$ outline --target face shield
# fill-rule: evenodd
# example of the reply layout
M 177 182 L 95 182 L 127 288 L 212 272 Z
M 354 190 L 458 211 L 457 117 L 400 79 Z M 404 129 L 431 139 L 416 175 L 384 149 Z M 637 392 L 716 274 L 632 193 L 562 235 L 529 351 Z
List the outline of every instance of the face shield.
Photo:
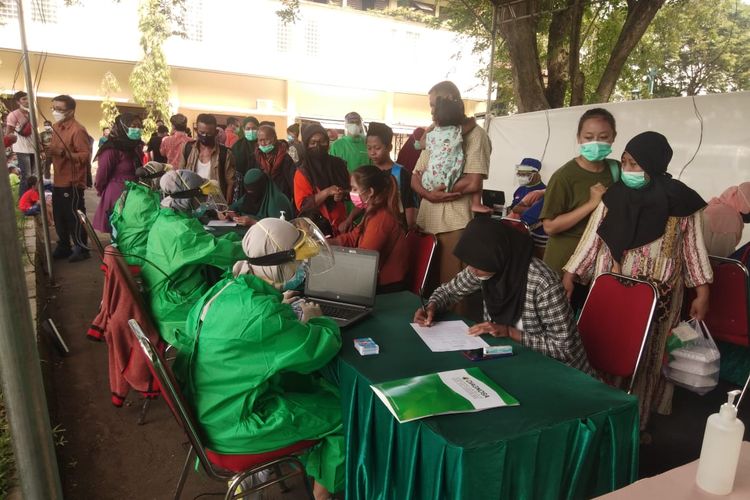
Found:
M 333 255 L 325 237 L 315 224 L 307 218 L 298 218 L 289 222 L 298 230 L 298 235 L 292 249 L 273 253 L 260 257 L 248 258 L 249 265 L 258 266 L 279 266 L 293 262 L 304 262 L 308 273 L 314 275 L 323 274 L 332 268 L 334 263 Z
M 171 198 L 178 200 L 189 200 L 194 201 L 193 206 L 198 206 L 197 211 L 202 214 L 210 210 L 223 213 L 228 210 L 228 204 L 221 191 L 218 185 L 215 181 L 208 181 L 196 188 L 187 189 L 187 185 L 183 183 L 185 190 L 175 192 L 170 194 Z

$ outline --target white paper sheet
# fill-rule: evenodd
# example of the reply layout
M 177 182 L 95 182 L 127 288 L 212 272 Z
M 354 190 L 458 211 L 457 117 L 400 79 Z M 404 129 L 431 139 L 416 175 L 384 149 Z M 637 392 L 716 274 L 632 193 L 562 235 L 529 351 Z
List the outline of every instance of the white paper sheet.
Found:
M 458 320 L 456 321 L 448 321 L 436 322 L 430 327 L 422 327 L 415 323 L 411 323 L 412 327 L 429 348 L 433 352 L 441 352 L 467 350 L 482 348 L 489 345 L 480 337 L 475 337 L 467 335 L 468 327 L 463 321 Z
M 209 227 L 235 227 L 238 225 L 237 222 L 225 220 L 210 220 L 207 225 Z

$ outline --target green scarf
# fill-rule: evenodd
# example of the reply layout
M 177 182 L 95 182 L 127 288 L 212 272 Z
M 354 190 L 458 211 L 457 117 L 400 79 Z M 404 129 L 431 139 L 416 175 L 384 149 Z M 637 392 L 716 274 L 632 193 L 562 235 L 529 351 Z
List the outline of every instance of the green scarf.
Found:
M 244 177 L 245 194 L 232 206 L 233 210 L 237 211 L 244 215 L 249 215 L 260 220 L 267 217 L 272 217 L 276 218 L 280 217 L 282 210 L 287 218 L 291 218 L 293 214 L 292 206 L 289 200 L 261 169 L 250 169 Z

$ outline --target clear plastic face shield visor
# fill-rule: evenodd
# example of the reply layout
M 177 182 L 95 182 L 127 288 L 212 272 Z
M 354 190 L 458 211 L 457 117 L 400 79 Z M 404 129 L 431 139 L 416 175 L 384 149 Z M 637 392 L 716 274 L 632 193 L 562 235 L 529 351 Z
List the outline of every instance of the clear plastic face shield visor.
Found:
M 298 230 L 298 237 L 292 249 L 274 253 L 259 257 L 247 259 L 248 263 L 255 266 L 278 266 L 295 261 L 304 263 L 307 271 L 310 275 L 320 275 L 330 270 L 334 264 L 333 254 L 323 234 L 317 226 L 309 218 L 296 218 L 289 222 Z
M 201 206 L 203 212 L 210 210 L 214 210 L 222 214 L 228 210 L 228 204 L 221 191 L 218 184 L 214 181 L 208 181 L 197 188 L 189 188 L 181 177 L 179 177 L 186 190 L 173 193 L 169 196 L 176 199 L 194 199 L 194 206 Z

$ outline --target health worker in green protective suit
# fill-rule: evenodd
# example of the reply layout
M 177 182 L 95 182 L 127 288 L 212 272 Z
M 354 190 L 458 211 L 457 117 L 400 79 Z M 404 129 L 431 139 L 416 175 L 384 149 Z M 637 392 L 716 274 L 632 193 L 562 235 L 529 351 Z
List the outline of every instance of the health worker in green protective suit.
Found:
M 282 449 L 304 440 L 321 440 L 301 456 L 307 472 L 315 480 L 314 491 L 316 499 L 325 499 L 343 488 L 345 452 L 339 390 L 317 372 L 330 362 L 341 348 L 340 328 L 330 319 L 322 316 L 318 305 L 304 302 L 298 315 L 283 299 L 281 291 L 287 281 L 293 279 L 301 260 L 309 259 L 319 249 L 328 249 L 322 236 L 310 238 L 316 230 L 307 228 L 308 219 L 297 219 L 291 222 L 267 217 L 251 227 L 243 240 L 243 248 L 248 257 L 244 268 L 247 273 L 220 281 L 195 304 L 188 318 L 186 334 L 189 349 L 179 353 L 174 366 L 175 373 L 203 431 L 208 449 L 223 454 L 256 454 Z
M 136 169 L 137 182 L 126 181 L 123 193 L 115 204 L 110 220 L 112 228 L 112 243 L 123 255 L 128 264 L 142 266 L 146 250 L 148 234 L 160 208 L 160 201 L 161 197 L 158 191 L 158 178 L 170 167 L 163 163 L 149 162 L 144 166 Z
M 213 284 L 220 273 L 230 270 L 235 262 L 245 257 L 238 237 L 234 232 L 217 238 L 206 232 L 201 222 L 192 215 L 204 205 L 207 197 L 200 192 L 206 181 L 193 172 L 185 170 L 169 171 L 160 179 L 160 186 L 166 197 L 161 201 L 162 206 L 149 232 L 144 261 L 141 273 L 145 283 L 152 316 L 164 340 L 179 350 L 183 347 L 182 337 L 185 330 L 185 321 L 192 306 Z

